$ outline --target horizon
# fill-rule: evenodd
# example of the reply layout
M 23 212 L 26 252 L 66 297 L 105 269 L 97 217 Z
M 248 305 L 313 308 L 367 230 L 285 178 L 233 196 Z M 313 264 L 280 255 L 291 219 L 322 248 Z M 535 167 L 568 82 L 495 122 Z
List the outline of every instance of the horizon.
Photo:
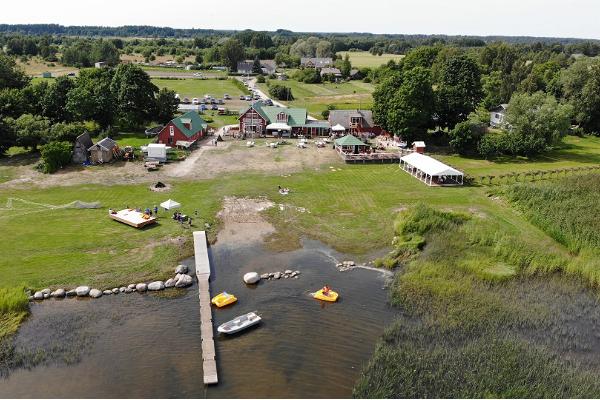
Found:
M 415 5 L 408 1 L 370 0 L 370 7 L 362 7 L 362 3 L 356 0 L 345 1 L 337 0 L 322 2 L 315 0 L 301 2 L 284 1 L 285 13 L 281 14 L 280 9 L 262 8 L 248 17 L 246 1 L 236 0 L 202 7 L 197 14 L 193 12 L 181 13 L 187 6 L 171 8 L 174 12 L 164 13 L 170 7 L 155 0 L 143 2 L 139 0 L 120 2 L 113 0 L 87 2 L 83 4 L 60 0 L 50 3 L 35 0 L 30 3 L 26 16 L 18 5 L 12 4 L 5 5 L 0 23 L 14 25 L 56 24 L 66 26 L 94 26 L 113 27 L 137 25 L 183 29 L 241 30 L 270 31 L 284 29 L 299 33 L 367 33 L 385 35 L 417 35 L 529 37 L 600 40 L 600 31 L 596 27 L 596 17 L 600 12 L 600 5 L 592 0 L 573 0 L 565 7 L 564 2 L 556 0 L 535 0 L 524 2 L 517 0 L 506 0 L 500 8 L 472 0 L 456 0 L 450 4 L 440 0 L 424 0 Z M 63 10 L 59 17 L 55 17 L 57 9 Z

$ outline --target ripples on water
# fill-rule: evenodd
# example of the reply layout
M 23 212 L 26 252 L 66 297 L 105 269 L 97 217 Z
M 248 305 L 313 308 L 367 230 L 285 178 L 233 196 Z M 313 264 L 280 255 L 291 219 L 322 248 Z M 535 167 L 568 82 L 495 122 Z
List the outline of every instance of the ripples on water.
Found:
M 271 254 L 258 246 L 240 246 L 216 245 L 210 249 L 215 272 L 211 280 L 211 295 L 225 290 L 234 293 L 239 299 L 237 304 L 224 309 L 212 310 L 215 327 L 241 314 L 256 310 L 264 317 L 261 325 L 234 337 L 216 337 L 219 384 L 207 388 L 203 385 L 197 292 L 196 285 L 178 299 L 164 299 L 146 294 L 107 296 L 97 300 L 67 299 L 63 301 L 49 301 L 32 305 L 32 316 L 17 335 L 16 344 L 22 351 L 49 350 L 49 360 L 36 367 L 13 371 L 8 378 L 0 381 L 0 395 L 4 397 L 348 397 L 362 366 L 367 362 L 384 327 L 392 320 L 394 312 L 387 304 L 383 276 L 376 272 L 358 269 L 342 273 L 336 271 L 332 258 L 335 254 L 317 242 L 308 241 L 303 249 L 286 253 Z M 248 287 L 241 280 L 243 273 L 251 271 L 265 273 L 289 269 L 301 271 L 301 278 L 262 282 L 256 287 Z M 340 302 L 333 304 L 324 304 L 311 298 L 309 293 L 322 287 L 326 282 L 340 293 Z M 186 264 L 193 266 L 193 260 L 186 260 Z

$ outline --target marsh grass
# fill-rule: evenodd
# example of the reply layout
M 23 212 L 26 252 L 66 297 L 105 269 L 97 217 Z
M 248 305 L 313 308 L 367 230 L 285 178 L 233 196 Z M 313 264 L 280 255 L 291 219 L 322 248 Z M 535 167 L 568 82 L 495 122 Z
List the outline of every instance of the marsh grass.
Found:
M 556 248 L 538 246 L 539 242 L 523 232 L 517 232 L 496 220 L 431 209 L 420 205 L 400 213 L 395 224 L 397 237 L 396 246 L 403 251 L 390 254 L 387 258 L 405 254 L 405 238 L 418 234 L 424 244 L 420 250 L 401 260 L 405 264 L 390 288 L 390 303 L 402 310 L 401 318 L 387 330 L 355 388 L 354 396 L 389 398 L 422 397 L 598 397 L 600 388 L 596 378 L 599 371 L 600 338 L 594 333 L 600 328 L 600 316 L 598 298 L 581 286 L 581 281 L 563 275 L 570 260 L 568 255 Z

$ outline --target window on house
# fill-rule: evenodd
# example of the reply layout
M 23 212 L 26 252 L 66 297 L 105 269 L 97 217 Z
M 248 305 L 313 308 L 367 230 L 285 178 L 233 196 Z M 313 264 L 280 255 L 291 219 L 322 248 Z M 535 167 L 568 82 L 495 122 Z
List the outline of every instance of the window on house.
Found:
M 172 126 L 170 126 L 169 129 L 170 136 L 174 136 L 174 127 Z
M 286 116 L 288 115 L 283 112 L 280 112 L 277 116 L 277 122 L 287 122 L 288 117 Z
M 173 139 L 174 138 L 170 137 L 168 139 L 168 144 L 173 144 Z
M 362 123 L 362 117 L 351 117 L 351 124 L 356 125 L 357 125 Z

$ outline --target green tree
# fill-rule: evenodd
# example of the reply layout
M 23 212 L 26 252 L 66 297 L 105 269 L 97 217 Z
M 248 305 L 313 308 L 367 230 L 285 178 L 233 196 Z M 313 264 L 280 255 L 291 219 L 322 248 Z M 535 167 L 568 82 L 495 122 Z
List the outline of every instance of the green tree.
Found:
M 254 59 L 253 63 L 252 72 L 256 74 L 261 74 L 262 72 L 262 68 L 258 57 L 257 55 Z
M 60 122 L 51 126 L 49 131 L 48 142 L 66 141 L 70 143 L 73 143 L 77 137 L 86 131 L 85 125 L 81 122 L 68 123 L 64 122 Z
M 482 123 L 475 118 L 470 118 L 466 121 L 460 122 L 450 131 L 449 136 L 450 140 L 449 143 L 452 148 L 460 154 L 473 154 L 478 152 L 479 143 L 485 134 L 487 129 L 486 125 Z
M 474 111 L 481 100 L 483 94 L 481 86 L 481 74 L 477 62 L 465 55 L 461 55 L 447 59 L 442 68 L 440 80 L 437 92 L 437 106 L 438 122 L 441 127 L 452 127 L 459 122 L 466 120 L 469 114 Z
M 399 71 L 391 71 L 387 74 L 386 74 L 376 86 L 372 96 L 374 101 L 372 110 L 375 122 L 379 125 L 389 130 L 389 124 L 388 117 L 392 108 L 391 100 L 402 83 L 402 73 Z
M 106 128 L 114 122 L 117 101 L 111 90 L 111 85 L 113 74 L 112 69 L 87 69 L 81 71 L 75 82 L 75 87 L 68 92 L 66 108 L 75 120 L 81 121 L 92 120 L 97 122 L 102 128 Z
M 243 60 L 245 56 L 245 52 L 243 47 L 239 40 L 231 38 L 227 40 L 221 47 L 219 51 L 222 63 L 232 71 L 236 71 L 237 67 L 237 63 Z
M 56 79 L 55 83 L 48 87 L 40 101 L 41 114 L 49 119 L 53 122 L 67 121 L 71 120 L 71 116 L 66 107 L 69 91 L 75 87 L 74 81 L 66 76 L 63 76 Z
M 416 67 L 431 68 L 440 50 L 440 47 L 423 46 L 411 50 L 402 61 L 403 68 L 406 70 L 409 70 Z
M 421 67 L 416 67 L 403 73 L 402 82 L 398 89 L 393 94 L 387 117 L 387 125 L 386 129 L 392 132 L 400 134 L 404 140 L 411 141 L 418 137 L 426 134 L 427 130 L 433 126 L 433 122 L 432 118 L 434 110 L 434 94 L 432 88 L 431 75 L 428 69 Z
M 23 90 L 13 88 L 11 89 L 0 89 L 0 120 L 7 117 L 11 117 L 16 118 L 26 112 L 28 108 L 28 103 L 23 91 Z
M 573 106 L 575 119 L 580 125 L 586 133 L 593 133 L 600 136 L 600 61 L 595 59 L 583 59 L 576 62 L 561 74 L 562 90 L 566 99 Z
M 120 57 L 118 49 L 112 41 L 103 40 L 99 40 L 94 42 L 91 51 L 91 62 L 105 62 L 107 65 L 114 66 L 118 65 L 120 61 Z
M 17 142 L 16 140 L 16 136 L 14 131 L 7 121 L 0 119 L 0 155 L 4 154 L 10 147 L 15 146 Z
M 165 123 L 173 119 L 175 114 L 177 111 L 179 102 L 177 98 L 175 97 L 176 95 L 175 91 L 165 88 L 161 88 L 156 97 L 156 117 L 157 121 L 161 123 Z
M 12 88 L 21 89 L 28 85 L 31 79 L 26 75 L 24 71 L 17 66 L 15 61 L 13 58 L 3 54 L 0 51 L 0 89 L 8 88 Z
M 60 141 L 58 142 L 52 142 L 45 145 L 41 146 L 40 152 L 42 161 L 41 168 L 44 173 L 52 173 L 65 166 L 71 162 L 72 154 L 72 142 Z
M 110 85 L 110 89 L 116 100 L 118 118 L 127 126 L 132 127 L 136 127 L 151 119 L 156 109 L 156 104 L 155 95 L 159 89 L 152 83 L 148 74 L 139 66 L 132 64 L 121 64 L 116 69 Z
M 39 115 L 25 114 L 16 119 L 9 118 L 4 120 L 8 125 L 12 127 L 16 137 L 16 144 L 20 146 L 34 150 L 48 139 L 50 126 L 49 120 Z
M 294 100 L 293 94 L 292 93 L 291 88 L 288 87 L 283 85 L 278 84 L 274 84 L 269 86 L 269 92 L 270 96 L 279 100 L 283 100 L 290 101 Z
M 350 75 L 352 68 L 348 53 L 347 52 L 343 60 L 340 65 L 340 71 L 342 75 L 344 78 L 348 78 Z
M 482 77 L 482 87 L 484 98 L 483 96 L 482 105 L 488 110 L 501 104 L 505 103 L 509 99 L 505 99 L 502 95 L 502 83 L 503 85 L 502 73 L 499 71 L 492 71 L 491 73 Z

